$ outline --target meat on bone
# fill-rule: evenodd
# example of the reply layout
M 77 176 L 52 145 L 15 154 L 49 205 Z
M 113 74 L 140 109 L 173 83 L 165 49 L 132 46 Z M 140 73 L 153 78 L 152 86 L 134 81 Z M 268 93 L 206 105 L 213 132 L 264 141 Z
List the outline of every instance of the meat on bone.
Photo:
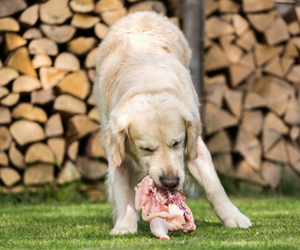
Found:
M 137 185 L 136 190 L 135 205 L 137 210 L 142 210 L 142 217 L 144 221 L 150 222 L 150 228 L 152 233 L 157 237 L 163 240 L 168 240 L 169 236 L 167 235 L 168 231 L 173 231 L 182 230 L 185 232 L 191 232 L 195 230 L 196 226 L 194 223 L 193 215 L 191 211 L 184 202 L 185 201 L 185 197 L 182 190 L 171 190 L 163 188 L 157 187 L 155 183 L 151 177 L 148 175 Z

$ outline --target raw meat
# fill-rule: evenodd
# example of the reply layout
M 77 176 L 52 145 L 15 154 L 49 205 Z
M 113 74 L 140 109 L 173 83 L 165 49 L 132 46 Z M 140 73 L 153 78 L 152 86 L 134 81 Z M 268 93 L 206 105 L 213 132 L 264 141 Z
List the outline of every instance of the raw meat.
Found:
M 144 221 L 150 222 L 150 227 L 152 234 L 164 240 L 168 240 L 170 238 L 167 234 L 169 230 L 172 231 L 182 230 L 185 232 L 193 232 L 196 228 L 191 210 L 187 206 L 184 202 L 185 201 L 185 197 L 182 190 L 171 190 L 157 187 L 151 177 L 148 174 L 137 186 L 136 190 L 135 205 L 137 210 L 142 210 L 142 217 Z

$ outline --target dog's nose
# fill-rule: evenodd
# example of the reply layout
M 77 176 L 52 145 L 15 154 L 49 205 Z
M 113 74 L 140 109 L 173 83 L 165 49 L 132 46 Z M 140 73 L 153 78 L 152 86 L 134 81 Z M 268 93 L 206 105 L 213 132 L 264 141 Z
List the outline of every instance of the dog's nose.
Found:
M 179 183 L 180 178 L 177 176 L 173 176 L 163 175 L 162 177 L 161 175 L 159 179 L 163 187 L 168 188 L 175 188 Z

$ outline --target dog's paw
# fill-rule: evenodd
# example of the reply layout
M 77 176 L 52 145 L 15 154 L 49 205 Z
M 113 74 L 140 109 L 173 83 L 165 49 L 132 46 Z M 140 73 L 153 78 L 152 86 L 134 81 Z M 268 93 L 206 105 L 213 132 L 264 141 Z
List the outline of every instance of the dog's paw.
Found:
M 252 226 L 252 224 L 249 218 L 244 215 L 241 212 L 237 211 L 239 212 L 235 212 L 235 214 L 232 214 L 232 216 L 224 220 L 223 221 L 224 226 L 229 227 L 233 227 L 248 228 Z
M 111 230 L 110 235 L 117 235 L 132 234 L 137 232 L 137 228 L 135 227 L 136 228 L 123 227 L 118 226 L 114 227 L 112 231 Z

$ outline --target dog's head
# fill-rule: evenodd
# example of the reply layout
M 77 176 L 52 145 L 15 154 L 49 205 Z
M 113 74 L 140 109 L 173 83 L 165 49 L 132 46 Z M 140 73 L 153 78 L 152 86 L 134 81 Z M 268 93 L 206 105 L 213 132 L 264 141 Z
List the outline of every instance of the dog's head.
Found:
M 132 106 L 128 111 L 113 115 L 106 129 L 105 134 L 106 142 L 110 149 L 109 161 L 115 167 L 120 166 L 126 154 L 146 173 L 150 175 L 158 186 L 169 188 L 181 188 L 185 178 L 184 171 L 184 166 L 186 161 L 197 157 L 196 145 L 197 139 L 201 132 L 201 125 L 199 116 L 193 114 L 180 103 L 171 98 L 163 98 L 163 100 L 148 100 L 145 98 Z

